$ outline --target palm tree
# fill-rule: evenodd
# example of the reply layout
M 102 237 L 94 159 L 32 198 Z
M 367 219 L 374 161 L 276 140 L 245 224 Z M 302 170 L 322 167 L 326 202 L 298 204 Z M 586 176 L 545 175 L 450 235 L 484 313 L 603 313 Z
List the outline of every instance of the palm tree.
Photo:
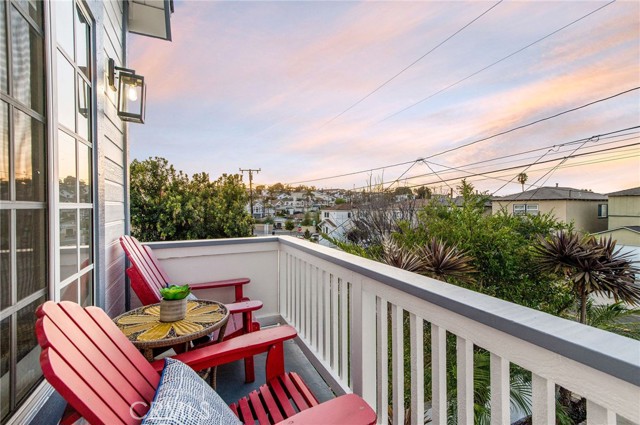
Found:
M 524 185 L 528 179 L 528 177 L 526 173 L 522 172 L 518 174 L 517 177 L 518 182 L 522 185 L 522 190 L 524 193 Z
M 538 266 L 541 270 L 563 274 L 565 278 L 572 286 L 580 305 L 579 321 L 586 324 L 588 296 L 593 293 L 602 294 L 613 296 L 616 302 L 621 301 L 631 304 L 640 305 L 640 287 L 635 282 L 635 275 L 640 274 L 640 270 L 631 259 L 629 254 L 622 253 L 620 248 L 616 249 L 616 243 L 611 237 L 598 239 L 591 235 L 581 237 L 576 233 L 561 231 L 547 239 L 540 237 L 539 244 L 535 246 L 538 262 Z

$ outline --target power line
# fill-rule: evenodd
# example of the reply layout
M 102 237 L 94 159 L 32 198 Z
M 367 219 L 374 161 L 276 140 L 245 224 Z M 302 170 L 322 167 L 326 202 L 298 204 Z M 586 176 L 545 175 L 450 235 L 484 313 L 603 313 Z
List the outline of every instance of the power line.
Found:
M 500 0 L 495 4 L 448 37 L 410 64 L 394 75 L 394 76 L 387 80 L 372 91 L 340 113 L 332 118 L 321 126 L 321 128 L 329 124 L 349 111 L 385 86 L 400 75 L 423 59 L 465 29 L 503 2 L 505 0 Z
M 508 59 L 530 47 L 548 38 L 595 13 L 617 1 L 613 0 L 612 1 L 571 22 L 560 28 L 515 51 L 504 57 L 459 80 L 412 104 L 382 119 L 378 123 L 385 121 L 402 113 L 414 107 L 459 84 L 492 67 Z
M 567 158 L 574 158 L 583 156 L 596 154 L 599 153 L 628 147 L 640 145 L 640 142 L 637 143 L 629 144 L 617 147 L 615 147 L 577 154 L 571 156 L 567 156 Z M 509 171 L 519 169 L 525 164 L 519 164 L 521 165 L 514 166 L 488 171 L 481 173 L 471 173 L 469 177 L 479 176 L 489 174 L 505 171 Z M 434 182 L 422 183 L 409 186 L 410 188 L 428 185 L 432 184 L 439 183 L 439 181 L 432 181 Z M 556 158 L 538 162 L 538 164 L 543 164 L 553 162 L 560 160 L 560 158 Z M 444 180 L 448 181 L 453 181 L 460 180 L 462 177 L 453 177 Z M 427 175 L 416 176 L 408 178 L 411 179 L 421 177 L 426 177 L 433 174 L 425 174 Z M 368 188 L 365 186 L 352 189 L 357 190 Z
M 640 85 L 604 98 L 581 105 L 541 119 L 533 121 L 493 135 L 488 137 L 483 138 L 434 154 L 427 158 L 431 158 L 479 143 L 490 139 L 499 136 L 542 122 L 552 119 L 565 114 L 579 110 L 584 108 L 628 93 L 640 89 Z
M 427 159 L 435 157 L 447 152 L 484 141 L 527 127 L 552 119 L 570 112 L 573 112 L 603 101 L 609 100 L 627 93 L 640 89 L 640 85 L 629 89 L 610 96 L 592 101 L 586 104 L 563 111 L 550 116 L 539 119 L 526 124 L 509 129 L 480 139 L 475 140 L 464 145 L 428 156 Z M 328 180 L 381 170 L 388 168 L 392 168 L 413 163 L 422 159 L 407 161 L 368 169 L 331 176 L 292 182 L 286 184 L 292 185 Z

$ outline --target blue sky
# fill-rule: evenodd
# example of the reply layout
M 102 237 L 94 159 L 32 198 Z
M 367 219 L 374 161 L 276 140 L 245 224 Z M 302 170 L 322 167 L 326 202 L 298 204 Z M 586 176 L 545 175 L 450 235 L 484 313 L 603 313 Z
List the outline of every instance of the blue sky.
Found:
M 632 2 L 558 1 L 554 2 L 504 1 L 357 105 L 339 115 L 498 2 L 427 1 L 413 2 L 272 1 L 252 2 L 177 1 L 172 19 L 173 43 L 131 35 L 129 39 L 129 65 L 145 76 L 148 86 L 146 124 L 129 126 L 131 158 L 164 157 L 186 173 L 206 171 L 213 178 L 245 168 L 263 169 L 253 180 L 258 184 L 305 182 L 318 187 L 360 188 L 372 182 L 406 186 L 425 184 L 445 192 L 465 175 L 480 190 L 505 194 L 522 190 L 513 177 L 524 170 L 529 176 L 528 184 L 570 186 L 604 193 L 640 185 L 640 149 L 632 144 L 639 143 L 638 129 L 583 144 L 548 147 L 640 125 L 640 90 L 501 136 L 441 155 L 431 156 L 460 145 L 640 86 L 640 3 Z M 601 10 L 485 70 L 478 71 L 603 6 Z M 400 163 L 404 165 L 332 179 L 318 179 Z M 570 153 L 585 155 L 559 163 Z M 403 164 L 421 158 L 428 158 L 429 167 L 422 162 Z M 590 151 L 618 148 L 588 155 Z M 452 172 L 448 166 L 467 170 Z

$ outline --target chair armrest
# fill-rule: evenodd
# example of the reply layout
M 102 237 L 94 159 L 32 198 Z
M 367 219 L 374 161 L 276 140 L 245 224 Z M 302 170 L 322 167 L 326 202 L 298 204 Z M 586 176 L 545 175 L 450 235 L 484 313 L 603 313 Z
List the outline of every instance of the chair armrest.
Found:
M 232 279 L 223 280 L 207 282 L 189 284 L 189 287 L 193 290 L 206 289 L 227 287 L 232 286 L 236 286 L 248 284 L 251 280 L 248 278 L 236 278 Z
M 239 302 L 244 300 L 243 291 L 243 285 L 244 285 L 250 282 L 250 278 L 234 278 L 236 279 L 231 279 L 216 281 L 199 283 L 189 284 L 189 285 L 192 290 L 207 289 L 216 288 L 231 287 L 231 286 L 235 287 L 235 301 Z
M 342 425 L 347 424 L 354 425 L 375 424 L 377 419 L 376 414 L 366 402 L 360 397 L 354 394 L 348 394 L 330 400 L 308 409 L 302 411 L 278 423 L 277 425 L 309 425 L 313 424 L 334 425 Z
M 230 314 L 238 313 L 242 313 L 255 311 L 261 309 L 263 306 L 263 302 L 258 300 L 251 301 L 247 301 L 234 303 L 225 304 Z
M 281 345 L 285 341 L 293 338 L 297 336 L 296 330 L 292 327 L 288 325 L 284 325 L 254 332 L 242 335 L 232 339 L 215 344 L 209 345 L 176 355 L 171 357 L 185 363 L 195 370 L 198 371 L 234 361 L 239 360 L 265 352 L 269 352 L 276 346 Z M 155 370 L 159 371 L 163 369 L 164 363 L 163 359 L 151 363 Z M 275 351 L 281 351 L 281 347 Z M 270 367 L 268 363 L 266 367 Z

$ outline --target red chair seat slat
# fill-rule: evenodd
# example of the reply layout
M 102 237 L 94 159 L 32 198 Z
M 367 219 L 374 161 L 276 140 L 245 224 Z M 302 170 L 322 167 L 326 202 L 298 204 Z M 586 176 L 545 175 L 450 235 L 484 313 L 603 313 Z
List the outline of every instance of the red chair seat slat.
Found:
M 237 403 L 233 403 L 230 405 L 229 406 L 233 412 L 237 417 L 241 417 L 239 415 Z
M 295 385 L 300 394 L 303 396 L 307 404 L 311 407 L 318 405 L 319 403 L 314 394 L 310 390 L 306 384 L 298 374 L 294 372 L 289 372 L 288 376 Z
M 292 406 L 289 400 L 288 396 L 284 390 L 278 378 L 276 378 L 269 382 L 268 385 L 270 389 L 272 394 L 280 407 L 287 417 L 294 415 L 296 412 Z
M 266 384 L 261 386 L 259 390 L 265 405 L 273 422 L 276 423 L 284 420 L 284 416 L 282 414 L 278 405 L 270 392 L 269 388 Z
M 245 425 L 253 425 L 255 421 L 250 407 L 249 406 L 249 402 L 245 396 L 238 401 L 238 405 L 240 413 L 239 417 Z
M 286 389 L 296 406 L 298 411 L 306 410 L 310 407 L 294 383 L 293 383 L 288 374 L 285 374 L 281 379 Z
M 260 425 L 270 425 L 270 423 L 268 415 L 264 408 L 263 404 L 257 391 L 252 391 L 249 395 L 249 399 L 254 411 L 256 417 Z

